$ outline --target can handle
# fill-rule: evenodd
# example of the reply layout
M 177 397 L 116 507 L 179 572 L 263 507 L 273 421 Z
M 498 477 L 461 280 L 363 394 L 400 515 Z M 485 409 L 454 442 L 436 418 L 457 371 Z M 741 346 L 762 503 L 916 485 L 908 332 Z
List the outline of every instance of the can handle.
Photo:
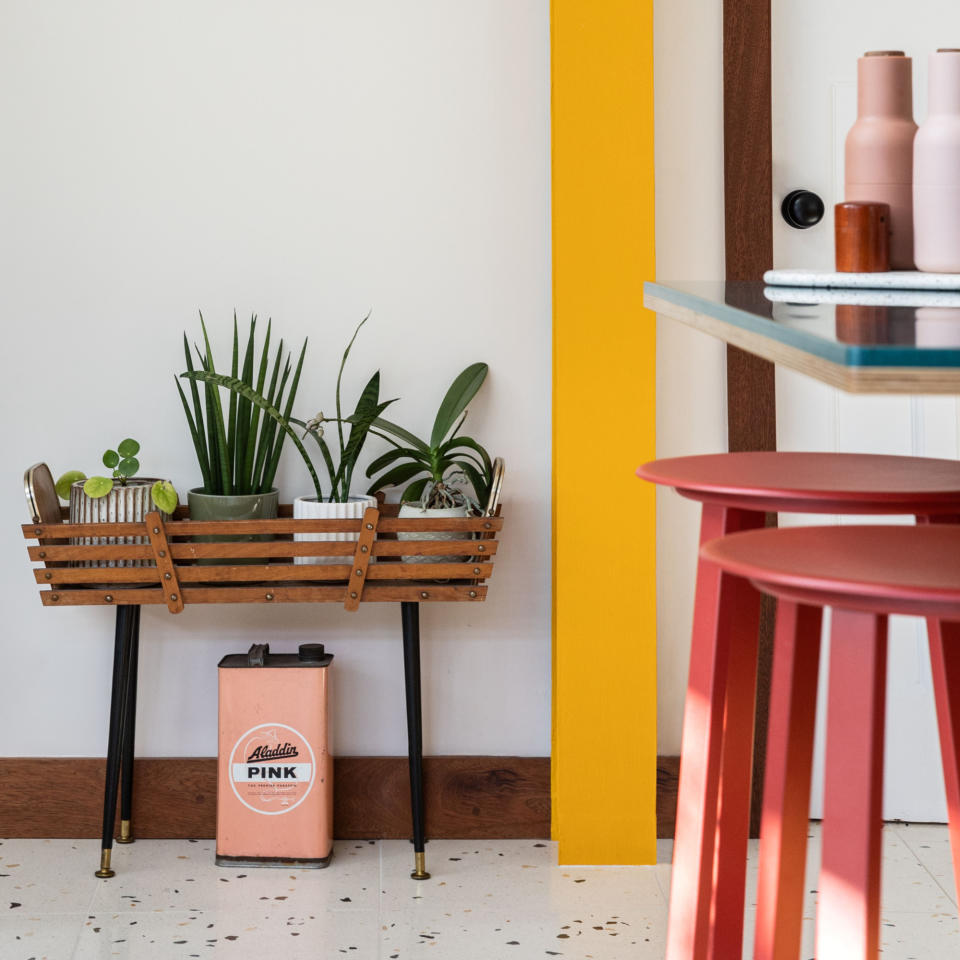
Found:
M 248 666 L 254 667 L 255 666 L 261 667 L 265 666 L 265 659 L 269 652 L 269 644 L 252 644 L 248 652 L 247 659 Z

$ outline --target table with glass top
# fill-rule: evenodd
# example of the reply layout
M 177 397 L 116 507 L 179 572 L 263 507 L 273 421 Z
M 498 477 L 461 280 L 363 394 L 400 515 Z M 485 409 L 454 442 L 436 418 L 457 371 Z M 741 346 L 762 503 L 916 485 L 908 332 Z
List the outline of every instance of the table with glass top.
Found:
M 819 289 L 717 281 L 707 282 L 645 283 L 644 304 L 649 309 L 698 329 L 745 351 L 852 393 L 923 394 L 960 394 L 960 293 L 881 290 Z

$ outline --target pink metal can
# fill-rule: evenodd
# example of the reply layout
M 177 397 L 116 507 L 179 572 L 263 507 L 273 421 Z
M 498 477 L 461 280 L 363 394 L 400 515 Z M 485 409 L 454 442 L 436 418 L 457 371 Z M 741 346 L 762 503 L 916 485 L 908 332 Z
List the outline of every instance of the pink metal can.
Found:
M 268 644 L 253 644 L 248 654 L 227 655 L 219 662 L 219 741 L 216 861 L 217 865 L 327 867 L 332 854 L 332 758 L 328 749 L 327 685 L 332 655 L 325 653 L 323 644 L 302 644 L 296 654 L 270 654 Z

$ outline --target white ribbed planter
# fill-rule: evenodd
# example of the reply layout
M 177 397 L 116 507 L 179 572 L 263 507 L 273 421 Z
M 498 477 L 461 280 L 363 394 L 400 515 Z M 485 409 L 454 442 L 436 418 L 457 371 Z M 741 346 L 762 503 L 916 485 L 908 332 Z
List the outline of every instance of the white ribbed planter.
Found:
M 122 485 L 117 482 L 108 494 L 99 498 L 91 498 L 84 493 L 82 480 L 72 484 L 70 490 L 70 523 L 100 523 L 143 522 L 147 514 L 160 509 L 153 502 L 151 490 L 156 478 L 135 478 Z M 136 544 L 149 543 L 148 537 L 95 537 L 71 538 L 71 543 L 81 545 Z M 138 567 L 155 565 L 153 560 L 104 561 L 76 561 L 76 565 L 87 567 Z
M 440 519 L 470 517 L 469 507 L 465 506 L 448 508 L 424 508 L 415 503 L 402 503 L 399 512 L 399 518 Z M 399 540 L 424 540 L 428 541 L 445 540 L 472 539 L 472 535 L 468 533 L 444 532 L 420 532 L 402 531 L 397 533 Z M 469 560 L 471 556 L 429 555 L 405 555 L 401 557 L 403 563 L 463 563 Z
M 316 497 L 299 497 L 294 500 L 293 507 L 294 519 L 361 519 L 367 507 L 376 506 L 376 497 L 363 495 L 350 497 L 347 503 L 324 501 L 318 501 Z M 357 541 L 360 531 L 356 533 L 336 532 L 298 533 L 294 535 L 295 542 L 316 541 Z M 298 564 L 333 564 L 352 563 L 352 557 L 344 556 L 330 556 L 314 557 L 296 556 L 293 561 Z

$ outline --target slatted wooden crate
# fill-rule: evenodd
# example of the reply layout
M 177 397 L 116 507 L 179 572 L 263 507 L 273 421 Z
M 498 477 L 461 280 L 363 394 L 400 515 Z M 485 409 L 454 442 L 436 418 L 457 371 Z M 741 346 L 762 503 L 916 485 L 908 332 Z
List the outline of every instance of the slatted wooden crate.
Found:
M 291 505 L 281 505 L 277 520 L 192 522 L 186 509 L 179 508 L 174 519 L 164 521 L 159 513 L 150 513 L 144 523 L 33 523 L 22 526 L 25 539 L 38 541 L 28 547 L 30 559 L 44 565 L 33 570 L 44 606 L 163 604 L 174 614 L 190 603 L 338 602 L 355 611 L 361 602 L 483 601 L 486 596 L 504 518 L 495 516 L 448 519 L 398 518 L 398 505 L 382 504 L 367 510 L 362 520 L 293 519 Z M 294 533 L 356 533 L 357 541 L 293 541 Z M 71 538 L 146 537 L 146 542 L 87 545 L 69 543 Z M 411 555 L 461 558 L 469 552 L 468 562 L 407 563 L 401 558 Z M 142 560 L 150 565 L 135 567 L 79 566 L 79 561 Z M 398 540 L 397 533 L 408 531 L 423 534 L 459 534 L 461 539 Z M 202 539 L 225 534 L 273 538 L 211 543 Z M 293 556 L 333 558 L 334 562 L 294 564 Z

